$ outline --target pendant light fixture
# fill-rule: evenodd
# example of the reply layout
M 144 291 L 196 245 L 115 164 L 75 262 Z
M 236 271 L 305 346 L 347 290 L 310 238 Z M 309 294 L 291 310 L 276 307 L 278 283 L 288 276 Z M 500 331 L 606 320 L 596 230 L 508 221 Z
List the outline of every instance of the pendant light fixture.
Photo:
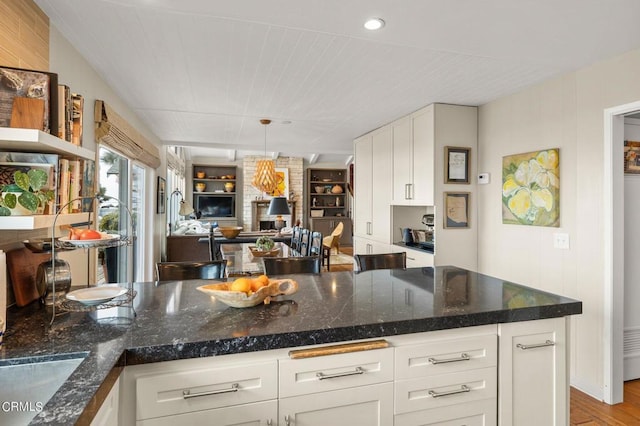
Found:
M 276 189 L 277 185 L 277 178 L 274 161 L 267 158 L 266 142 L 267 142 L 266 128 L 272 121 L 268 119 L 261 119 L 260 122 L 264 126 L 265 130 L 264 142 L 265 156 L 265 160 L 258 160 L 256 163 L 256 170 L 252 181 L 252 185 L 261 192 L 270 193 Z

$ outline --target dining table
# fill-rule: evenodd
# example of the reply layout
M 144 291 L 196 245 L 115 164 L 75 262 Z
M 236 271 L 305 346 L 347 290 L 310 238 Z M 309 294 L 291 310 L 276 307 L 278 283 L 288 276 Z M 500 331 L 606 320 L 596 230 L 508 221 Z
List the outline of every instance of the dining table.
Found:
M 262 261 L 264 256 L 253 254 L 251 249 L 255 247 L 255 243 L 221 243 L 220 249 L 223 259 L 227 260 L 226 272 L 229 277 L 249 275 L 259 275 L 264 274 L 264 265 Z M 270 257 L 285 257 L 300 256 L 300 253 L 283 242 L 276 242 L 274 248 L 278 248 L 277 252 L 269 254 Z

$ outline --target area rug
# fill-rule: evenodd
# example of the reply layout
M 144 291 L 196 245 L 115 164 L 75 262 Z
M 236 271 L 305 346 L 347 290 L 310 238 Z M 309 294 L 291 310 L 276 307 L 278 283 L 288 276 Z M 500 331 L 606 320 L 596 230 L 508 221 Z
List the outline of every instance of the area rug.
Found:
M 330 262 L 332 266 L 335 265 L 353 264 L 354 259 L 353 256 L 340 253 L 338 254 L 334 254 L 332 253 L 330 257 Z

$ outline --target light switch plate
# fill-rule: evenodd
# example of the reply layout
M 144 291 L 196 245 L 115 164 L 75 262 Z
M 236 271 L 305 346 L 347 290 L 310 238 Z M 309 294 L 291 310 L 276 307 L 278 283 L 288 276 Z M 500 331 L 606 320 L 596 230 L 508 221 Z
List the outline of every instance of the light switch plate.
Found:
M 490 181 L 490 174 L 488 173 L 480 173 L 478 176 L 477 180 L 478 184 L 488 184 Z

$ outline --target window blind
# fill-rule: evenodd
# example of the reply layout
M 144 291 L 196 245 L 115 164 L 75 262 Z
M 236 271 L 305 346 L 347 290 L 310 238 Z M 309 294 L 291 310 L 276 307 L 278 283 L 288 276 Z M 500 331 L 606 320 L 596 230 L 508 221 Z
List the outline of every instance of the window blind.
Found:
M 158 168 L 161 164 L 158 148 L 151 143 L 122 117 L 118 114 L 105 102 L 101 100 L 95 100 L 94 119 L 96 123 L 95 137 L 98 142 L 116 150 L 121 153 L 130 158 L 135 159 L 152 168 Z

